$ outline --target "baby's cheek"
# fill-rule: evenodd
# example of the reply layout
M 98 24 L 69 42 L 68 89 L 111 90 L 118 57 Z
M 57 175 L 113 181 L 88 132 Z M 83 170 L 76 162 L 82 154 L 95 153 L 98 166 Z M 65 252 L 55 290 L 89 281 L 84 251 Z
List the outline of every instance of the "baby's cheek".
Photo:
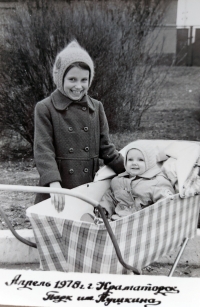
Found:
M 141 167 L 145 172 L 146 168 L 145 163 L 142 163 Z

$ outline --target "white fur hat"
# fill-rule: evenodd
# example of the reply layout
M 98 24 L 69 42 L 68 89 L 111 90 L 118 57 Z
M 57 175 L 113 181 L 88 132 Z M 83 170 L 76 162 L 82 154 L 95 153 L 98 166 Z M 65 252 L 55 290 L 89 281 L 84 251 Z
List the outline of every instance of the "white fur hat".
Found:
M 127 160 L 127 156 L 128 152 L 132 149 L 136 149 L 142 152 L 143 155 L 145 160 L 145 172 L 153 167 L 157 164 L 156 153 L 154 147 L 148 143 L 142 140 L 138 140 L 138 141 L 133 142 L 128 145 L 124 156 L 124 164 L 126 167 Z
M 56 57 L 56 59 L 53 68 L 53 78 L 54 82 L 59 90 L 64 94 L 63 85 L 63 79 L 66 69 L 72 64 L 76 62 L 82 62 L 88 65 L 90 69 L 90 77 L 89 86 L 91 85 L 94 75 L 94 64 L 90 56 L 87 51 L 80 46 L 76 40 L 74 40 L 65 47 Z

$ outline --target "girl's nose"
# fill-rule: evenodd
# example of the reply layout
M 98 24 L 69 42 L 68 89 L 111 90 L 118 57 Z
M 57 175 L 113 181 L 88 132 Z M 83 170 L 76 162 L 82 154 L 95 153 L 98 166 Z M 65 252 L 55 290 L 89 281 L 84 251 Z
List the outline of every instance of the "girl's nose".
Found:
M 77 89 L 81 89 L 82 88 L 82 84 L 79 82 L 78 81 L 75 85 L 75 86 Z

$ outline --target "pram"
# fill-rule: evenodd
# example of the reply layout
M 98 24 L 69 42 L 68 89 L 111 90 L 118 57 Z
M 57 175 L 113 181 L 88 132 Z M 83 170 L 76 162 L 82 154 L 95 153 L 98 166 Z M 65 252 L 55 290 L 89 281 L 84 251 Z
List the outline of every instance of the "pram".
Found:
M 49 199 L 27 209 L 27 213 L 32 225 L 36 241 L 36 245 L 31 242 L 26 242 L 21 238 L 17 237 L 25 243 L 38 248 L 41 267 L 45 270 L 55 270 L 67 272 L 105 273 L 114 274 L 127 274 L 130 270 L 136 274 L 140 274 L 142 269 L 147 266 L 156 261 L 161 257 L 167 255 L 178 246 L 181 246 L 180 251 L 168 276 L 172 276 L 184 249 L 189 239 L 196 236 L 200 201 L 200 195 L 190 196 L 186 198 L 180 198 L 180 193 L 176 194 L 172 199 L 169 197 L 150 206 L 142 210 L 112 222 L 108 223 L 103 211 L 99 205 L 99 201 L 104 193 L 109 187 L 111 178 L 115 175 L 112 170 L 107 167 L 103 167 L 96 175 L 94 182 L 81 186 L 71 190 L 62 189 L 62 193 L 66 194 L 65 199 L 65 208 L 62 214 L 57 213 L 51 204 Z M 61 193 L 61 190 L 55 189 L 35 187 L 9 186 L 0 185 L 0 189 L 32 192 L 53 193 Z M 79 220 L 84 213 L 89 213 L 93 214 L 93 207 L 97 207 L 105 223 L 97 225 Z M 146 142 L 153 142 L 157 148 L 159 154 L 170 144 L 181 144 L 181 146 L 187 145 L 186 152 L 193 142 L 178 141 L 148 140 Z M 182 172 L 183 181 L 179 180 L 179 188 L 184 188 L 183 183 L 188 175 L 189 169 L 188 164 L 194 166 L 194 162 L 200 156 L 198 151 L 185 166 L 186 172 Z M 179 173 L 181 171 L 181 162 L 178 166 Z M 125 152 L 125 147 L 121 152 Z

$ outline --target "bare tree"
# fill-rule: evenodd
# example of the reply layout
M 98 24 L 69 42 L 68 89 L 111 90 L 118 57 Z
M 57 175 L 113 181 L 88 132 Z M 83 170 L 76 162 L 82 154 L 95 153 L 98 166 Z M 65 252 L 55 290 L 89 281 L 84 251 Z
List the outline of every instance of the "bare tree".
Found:
M 88 50 L 95 62 L 95 77 L 89 94 L 103 102 L 108 119 L 111 131 L 132 130 L 139 126 L 144 112 L 157 103 L 158 95 L 157 89 L 163 81 L 156 68 L 162 57 L 162 48 L 158 49 L 149 37 L 160 24 L 166 7 L 166 0 L 151 0 L 107 1 L 50 1 L 42 0 L 36 2 L 36 7 L 32 6 L 33 1 L 27 1 L 23 7 L 8 18 L 5 39 L 5 44 L 1 47 L 0 86 L 0 123 L 2 127 L 16 131 L 32 145 L 34 125 L 33 116 L 35 104 L 48 95 L 55 89 L 52 79 L 52 68 L 56 54 L 71 40 L 75 38 Z

